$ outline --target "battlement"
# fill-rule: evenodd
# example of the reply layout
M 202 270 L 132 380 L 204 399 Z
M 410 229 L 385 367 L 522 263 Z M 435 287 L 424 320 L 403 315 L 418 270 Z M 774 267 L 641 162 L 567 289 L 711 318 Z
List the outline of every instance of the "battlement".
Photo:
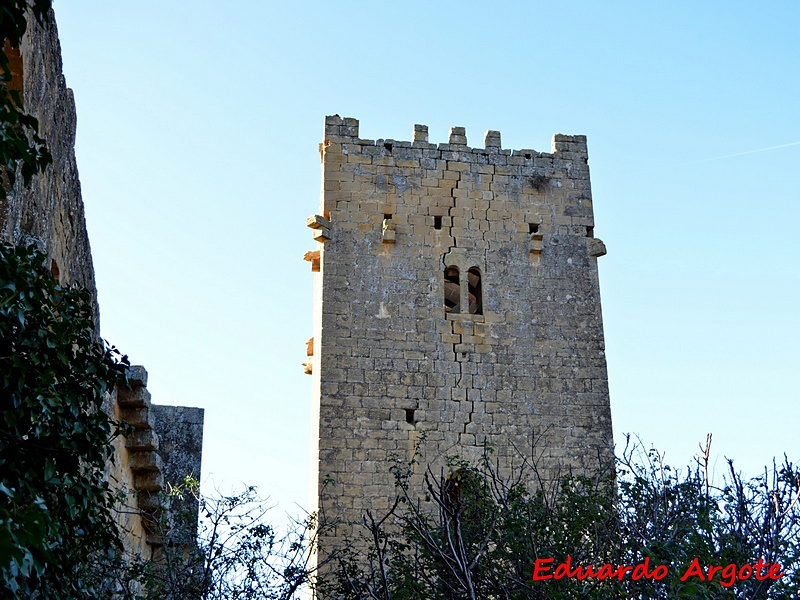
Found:
M 371 228 L 387 243 L 418 243 L 428 232 L 425 227 L 414 227 L 422 222 L 460 240 L 461 247 L 486 248 L 489 241 L 484 230 L 491 230 L 492 239 L 497 239 L 495 230 L 513 228 L 530 246 L 534 259 L 539 255 L 545 231 L 554 240 L 553 234 L 559 233 L 592 238 L 593 221 L 586 135 L 553 135 L 551 153 L 531 149 L 502 149 L 500 131 L 487 130 L 482 148 L 468 147 L 465 127 L 451 127 L 447 143 L 430 144 L 428 126 L 414 124 L 412 141 L 360 139 L 358 119 L 326 116 L 324 141 L 320 146 L 324 175 L 321 214 L 331 216 L 334 224 L 315 228 L 315 240 L 329 240 L 332 231 L 357 228 L 364 234 Z M 596 243 L 593 252 L 605 252 Z
M 412 142 L 389 139 L 372 140 L 359 138 L 359 120 L 354 118 L 343 118 L 338 115 L 325 117 L 325 142 L 338 142 L 377 147 L 390 145 L 392 151 L 394 147 L 401 148 L 434 149 L 441 151 L 458 151 L 462 160 L 470 161 L 470 153 L 476 157 L 493 154 L 511 157 L 521 157 L 529 161 L 536 157 L 543 158 L 558 158 L 566 160 L 588 159 L 587 140 L 585 135 L 574 135 L 554 134 L 551 143 L 551 150 L 548 154 L 531 149 L 510 150 L 501 148 L 501 132 L 494 130 L 486 130 L 483 148 L 468 147 L 465 127 L 452 127 L 449 132 L 448 142 L 436 144 L 429 143 L 428 126 L 419 124 L 414 125 Z M 503 164 L 501 160 L 494 164 Z

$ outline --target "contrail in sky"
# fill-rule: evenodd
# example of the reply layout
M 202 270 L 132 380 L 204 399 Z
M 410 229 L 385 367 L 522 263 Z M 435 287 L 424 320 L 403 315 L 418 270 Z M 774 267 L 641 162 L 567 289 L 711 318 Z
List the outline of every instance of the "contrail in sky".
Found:
M 774 150 L 789 147 L 800 145 L 800 141 L 789 143 L 742 152 L 704 159 L 690 162 L 685 164 L 695 164 L 719 160 L 735 157 Z

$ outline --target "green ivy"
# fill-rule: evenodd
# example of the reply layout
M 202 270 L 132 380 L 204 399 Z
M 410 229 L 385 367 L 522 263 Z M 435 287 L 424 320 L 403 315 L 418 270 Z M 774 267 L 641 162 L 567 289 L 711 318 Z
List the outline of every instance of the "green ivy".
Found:
M 128 360 L 96 337 L 89 294 L 84 290 L 60 288 L 44 267 L 45 256 L 32 247 L 0 245 L 0 590 L 22 598 L 90 598 L 99 596 L 80 575 L 95 553 L 114 553 L 120 546 L 113 515 L 114 497 L 105 476 L 107 464 L 113 459 L 112 439 L 120 430 L 101 407 L 116 384 L 124 382 Z

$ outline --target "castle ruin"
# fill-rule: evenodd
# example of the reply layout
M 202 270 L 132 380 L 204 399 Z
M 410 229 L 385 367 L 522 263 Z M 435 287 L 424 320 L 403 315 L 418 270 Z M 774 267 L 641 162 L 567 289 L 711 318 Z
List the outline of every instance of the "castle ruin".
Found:
M 29 14 L 27 29 L 19 48 L 6 47 L 10 59 L 13 78 L 8 86 L 21 92 L 26 110 L 38 120 L 40 136 L 45 139 L 54 161 L 25 187 L 20 176 L 4 201 L 0 199 L 0 242 L 36 246 L 47 255 L 50 271 L 62 286 L 76 285 L 89 291 L 94 309 L 95 323 L 100 327 L 94 273 L 75 156 L 76 112 L 72 90 L 67 87 L 62 71 L 61 51 L 54 15 L 51 9 L 41 25 Z M 200 476 L 204 411 L 200 408 L 152 404 L 147 385 L 147 372 L 141 365 L 129 369 L 130 389 L 118 389 L 108 397 L 105 409 L 113 419 L 124 421 L 133 426 L 134 434 L 114 439 L 115 461 L 108 465 L 107 478 L 115 490 L 129 492 L 117 516 L 120 533 L 127 555 L 148 559 L 157 555 L 164 542 L 155 526 L 163 507 L 167 483 L 179 483 L 188 474 Z

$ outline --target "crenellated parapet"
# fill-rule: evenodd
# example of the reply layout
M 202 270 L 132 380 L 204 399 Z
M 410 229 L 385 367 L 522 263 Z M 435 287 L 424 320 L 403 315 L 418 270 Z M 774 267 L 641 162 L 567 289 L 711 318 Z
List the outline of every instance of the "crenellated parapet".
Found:
M 430 144 L 427 125 L 414 125 L 412 141 L 360 139 L 358 120 L 335 115 L 325 118 L 325 141 L 320 146 L 322 159 L 325 164 L 323 215 L 333 211 L 342 198 L 356 194 L 356 198 L 377 201 L 377 210 L 370 217 L 383 242 L 400 243 L 412 230 L 413 222 L 422 218 L 457 235 L 464 229 L 481 229 L 479 221 L 489 222 L 499 218 L 510 219 L 521 233 L 532 234 L 531 226 L 536 225 L 536 240 L 542 241 L 546 233 L 560 233 L 592 238 L 594 225 L 589 177 L 586 136 L 557 134 L 552 137 L 551 152 L 522 149 L 514 150 L 502 148 L 500 131 L 486 131 L 482 147 L 469 147 L 464 127 L 451 127 L 447 143 Z M 337 227 L 322 227 L 318 220 L 308 226 L 316 229 L 314 238 L 323 243 Z M 507 196 L 512 202 L 503 202 L 503 214 L 497 214 L 496 196 Z M 538 255 L 541 251 L 540 244 L 532 243 L 531 252 Z M 367 186 L 374 186 L 374 191 L 363 197 Z M 598 256 L 595 242 L 592 252 Z

